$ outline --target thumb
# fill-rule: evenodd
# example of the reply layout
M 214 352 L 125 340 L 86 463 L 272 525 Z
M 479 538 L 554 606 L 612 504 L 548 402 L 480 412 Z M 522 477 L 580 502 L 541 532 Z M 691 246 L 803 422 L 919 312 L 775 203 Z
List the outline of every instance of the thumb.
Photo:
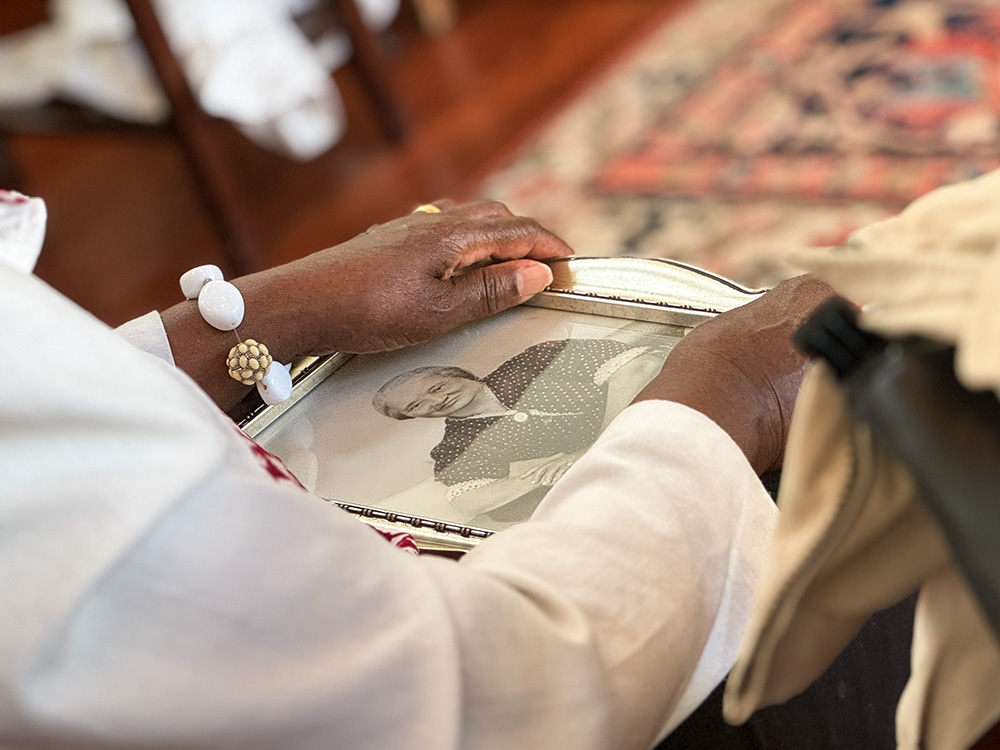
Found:
M 552 270 L 545 264 L 527 258 L 474 268 L 451 279 L 457 299 L 456 306 L 464 310 L 466 319 L 471 320 L 485 317 L 523 302 L 546 288 L 552 281 Z

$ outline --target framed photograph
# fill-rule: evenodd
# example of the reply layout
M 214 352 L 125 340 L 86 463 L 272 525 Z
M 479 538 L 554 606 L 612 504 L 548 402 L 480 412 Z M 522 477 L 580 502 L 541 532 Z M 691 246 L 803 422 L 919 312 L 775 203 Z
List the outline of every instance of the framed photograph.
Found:
M 462 550 L 499 530 L 526 520 L 547 492 L 659 370 L 675 344 L 697 323 L 762 294 L 688 266 L 669 261 L 626 258 L 618 259 L 573 259 L 553 263 L 554 281 L 550 289 L 526 304 L 419 346 L 383 354 L 325 357 L 298 364 L 292 398 L 279 406 L 261 408 L 241 423 L 244 430 L 284 462 L 308 489 L 379 527 L 409 531 L 423 548 Z

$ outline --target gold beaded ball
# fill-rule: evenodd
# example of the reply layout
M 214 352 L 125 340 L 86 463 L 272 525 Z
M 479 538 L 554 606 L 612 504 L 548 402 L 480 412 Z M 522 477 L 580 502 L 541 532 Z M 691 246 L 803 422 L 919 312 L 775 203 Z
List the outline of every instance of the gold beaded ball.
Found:
M 246 339 L 235 346 L 230 350 L 227 361 L 230 376 L 246 385 L 252 385 L 259 381 L 266 375 L 273 360 L 266 346 L 252 339 Z

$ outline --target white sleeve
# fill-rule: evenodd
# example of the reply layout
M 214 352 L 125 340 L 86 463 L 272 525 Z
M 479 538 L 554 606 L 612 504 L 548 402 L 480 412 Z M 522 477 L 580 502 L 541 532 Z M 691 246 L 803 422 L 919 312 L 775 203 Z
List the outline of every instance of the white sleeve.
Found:
M 692 708 L 729 669 L 775 511 L 733 442 L 707 419 L 679 405 L 651 402 L 628 409 L 546 498 L 534 520 L 488 539 L 461 562 L 406 555 L 350 516 L 303 491 L 273 469 L 181 372 L 142 355 L 63 301 L 30 309 L 38 293 L 14 286 L 0 301 L 0 342 L 18 351 L 37 340 L 71 340 L 86 354 L 68 377 L 44 360 L 61 352 L 36 346 L 36 357 L 17 361 L 13 379 L 23 398 L 0 402 L 0 449 L 5 494 L 0 517 L 0 745 L 142 747 L 341 748 L 645 748 L 664 725 Z
M 175 364 L 170 345 L 159 312 L 153 311 L 125 323 L 115 329 L 120 336 L 137 348 L 160 359 L 173 366 Z
M 471 651 L 463 658 L 470 673 L 498 669 L 512 675 L 519 670 L 530 691 L 520 710 L 529 714 L 531 705 L 562 713 L 566 725 L 582 721 L 569 707 L 592 706 L 587 715 L 601 728 L 584 726 L 566 747 L 640 747 L 674 728 L 701 703 L 728 672 L 734 662 L 778 510 L 732 440 L 706 416 L 678 404 L 652 401 L 633 405 L 616 418 L 591 450 L 558 482 L 529 522 L 486 540 L 462 562 L 465 566 L 503 582 L 511 591 L 500 602 L 457 592 L 453 601 L 471 630 L 465 635 Z M 577 675 L 567 676 L 550 643 L 534 638 L 500 656 L 471 647 L 475 638 L 490 640 L 494 631 L 508 632 L 507 614 L 529 603 L 566 648 L 573 642 L 577 660 L 592 648 L 597 671 L 590 681 L 582 663 Z M 494 689 L 486 679 L 482 700 L 470 701 L 467 711 L 481 710 L 483 723 L 495 721 Z M 604 745 L 586 740 L 588 733 L 597 736 L 610 729 Z M 516 709 L 507 718 L 516 726 Z M 550 747 L 559 734 L 547 737 Z

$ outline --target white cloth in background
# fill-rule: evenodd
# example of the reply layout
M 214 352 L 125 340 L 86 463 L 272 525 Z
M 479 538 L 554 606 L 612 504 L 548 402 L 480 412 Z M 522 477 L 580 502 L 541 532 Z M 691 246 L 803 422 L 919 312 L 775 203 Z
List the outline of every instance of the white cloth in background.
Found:
M 154 0 L 162 26 L 204 111 L 232 121 L 259 144 L 299 159 L 311 159 L 326 150 L 340 138 L 345 128 L 343 106 L 329 72 L 349 58 L 349 44 L 343 35 L 332 35 L 313 46 L 293 22 L 293 15 L 312 7 L 318 0 Z M 153 123 L 165 119 L 170 108 L 137 39 L 131 18 L 122 0 L 51 0 L 51 23 L 0 39 L 0 106 L 31 106 L 59 97 L 87 104 L 121 119 Z M 359 9 L 365 21 L 375 29 L 384 29 L 397 13 L 399 0 L 358 0 Z
M 51 22 L 0 38 L 0 106 L 9 107 L 41 105 L 57 97 L 86 104 L 121 119 L 140 122 L 159 122 L 167 116 L 169 107 L 139 44 L 133 41 L 134 29 L 130 15 L 122 0 L 51 0 L 49 4 Z
M 545 498 L 532 519 L 483 542 L 460 562 L 406 555 L 348 514 L 312 496 L 267 465 L 231 423 L 183 373 L 134 347 L 35 278 L 0 261 L 0 348 L 9 358 L 0 423 L 0 745 L 140 747 L 343 748 L 645 748 L 694 709 L 730 669 L 777 512 L 735 443 L 708 418 L 681 405 L 650 401 L 628 408 Z M 156 321 L 146 318 L 147 334 L 156 339 Z

